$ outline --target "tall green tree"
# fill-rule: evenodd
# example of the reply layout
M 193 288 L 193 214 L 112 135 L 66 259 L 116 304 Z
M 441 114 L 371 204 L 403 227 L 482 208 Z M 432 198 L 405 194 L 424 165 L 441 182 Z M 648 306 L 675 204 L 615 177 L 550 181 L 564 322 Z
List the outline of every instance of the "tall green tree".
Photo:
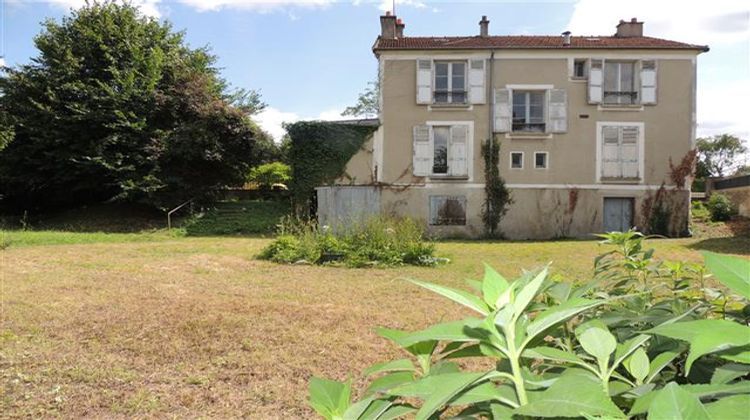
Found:
M 732 174 L 734 170 L 738 169 L 742 166 L 739 158 L 748 151 L 740 138 L 729 134 L 722 134 L 697 140 L 697 149 L 699 158 L 696 170 L 696 178 L 717 177 L 721 177 Z
M 368 82 L 368 87 L 363 92 L 359 94 L 357 101 L 354 105 L 348 107 L 342 112 L 342 116 L 349 116 L 371 118 L 377 117 L 379 110 L 379 106 L 380 86 L 378 81 Z
M 262 133 L 248 116 L 264 107 L 256 91 L 231 91 L 219 76 L 215 58 L 206 48 L 190 49 L 184 40 L 184 33 L 174 31 L 170 25 L 144 16 L 133 6 L 107 2 L 89 4 L 59 21 L 48 20 L 34 41 L 39 53 L 29 64 L 7 69 L 0 77 L 0 140 L 8 144 L 0 153 L 0 190 L 4 204 L 26 209 L 68 206 L 113 199 L 144 202 L 165 207 L 190 197 L 206 196 L 219 187 L 242 183 L 250 167 L 262 159 L 259 143 Z

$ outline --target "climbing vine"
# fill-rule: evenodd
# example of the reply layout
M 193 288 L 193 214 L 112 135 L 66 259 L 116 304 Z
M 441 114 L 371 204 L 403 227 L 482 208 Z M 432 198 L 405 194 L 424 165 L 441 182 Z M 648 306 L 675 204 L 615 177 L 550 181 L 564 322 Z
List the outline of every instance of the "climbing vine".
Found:
M 513 202 L 510 191 L 506 187 L 504 179 L 499 175 L 499 159 L 500 143 L 494 137 L 484 141 L 481 149 L 484 162 L 485 176 L 485 200 L 482 212 L 482 218 L 485 228 L 487 236 L 492 237 L 496 237 L 501 236 L 498 226 L 501 220 L 506 213 L 509 207 Z
M 360 149 L 376 127 L 347 124 L 332 122 L 310 121 L 304 121 L 285 125 L 291 141 L 289 152 L 289 159 L 292 170 L 292 180 L 289 186 L 291 191 L 293 204 L 296 214 L 301 217 L 308 217 L 310 213 L 311 201 L 316 187 L 332 183 L 343 174 L 347 163 Z

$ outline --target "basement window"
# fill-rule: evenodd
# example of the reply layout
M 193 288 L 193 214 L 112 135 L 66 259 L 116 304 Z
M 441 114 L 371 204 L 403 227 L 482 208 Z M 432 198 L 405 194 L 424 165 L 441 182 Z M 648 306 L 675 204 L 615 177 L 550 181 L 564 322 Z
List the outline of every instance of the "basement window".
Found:
M 534 165 L 535 169 L 547 169 L 548 167 L 548 153 L 546 152 L 535 152 L 534 157 Z
M 510 155 L 510 168 L 513 169 L 523 169 L 523 157 L 524 153 L 522 152 L 511 152 Z
M 466 225 L 466 196 L 430 196 L 430 225 Z

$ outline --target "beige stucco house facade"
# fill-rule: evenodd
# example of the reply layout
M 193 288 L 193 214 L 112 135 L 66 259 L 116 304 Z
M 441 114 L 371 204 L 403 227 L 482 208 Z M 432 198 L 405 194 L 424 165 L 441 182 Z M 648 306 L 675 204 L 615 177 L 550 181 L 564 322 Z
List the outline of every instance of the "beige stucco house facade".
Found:
M 686 231 L 689 208 L 689 181 L 683 189 L 671 178 L 670 160 L 676 165 L 694 148 L 696 120 L 696 67 L 698 55 L 709 48 L 643 36 L 643 22 L 620 21 L 613 36 L 490 36 L 488 19 L 481 18 L 479 35 L 456 37 L 405 37 L 404 24 L 393 15 L 381 16 L 381 33 L 372 47 L 379 66 L 380 98 L 379 129 L 350 163 L 338 185 L 318 189 L 320 223 L 331 223 L 352 217 L 354 212 L 386 213 L 422 219 L 432 233 L 443 236 L 478 237 L 485 233 L 481 215 L 484 204 L 484 165 L 480 150 L 483 142 L 493 136 L 500 141 L 500 173 L 512 193 L 513 203 L 499 226 L 505 236 L 512 239 L 537 239 L 567 236 L 582 237 L 595 233 L 644 226 L 643 203 L 663 185 L 677 203 L 670 212 L 676 232 Z

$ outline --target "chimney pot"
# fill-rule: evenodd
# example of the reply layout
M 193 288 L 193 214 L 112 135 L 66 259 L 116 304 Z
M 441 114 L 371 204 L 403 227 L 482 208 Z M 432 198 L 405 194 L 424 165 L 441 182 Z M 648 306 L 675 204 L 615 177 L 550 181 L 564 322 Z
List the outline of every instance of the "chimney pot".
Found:
M 488 28 L 490 21 L 488 20 L 486 15 L 483 15 L 479 23 L 480 27 L 480 36 L 483 37 L 488 37 L 489 35 L 489 28 Z
M 563 39 L 563 45 L 565 46 L 569 46 L 571 43 L 571 33 L 570 31 L 566 31 L 562 33 Z
M 395 39 L 397 31 L 396 26 L 396 16 L 393 16 L 390 12 L 386 12 L 386 15 L 380 16 L 381 30 L 381 38 L 386 39 Z
M 400 18 L 396 20 L 395 29 L 395 37 L 398 38 L 403 38 L 404 36 L 404 31 L 405 25 L 401 19 Z
M 633 37 L 643 37 L 643 22 L 639 22 L 637 18 L 633 18 L 629 21 L 622 20 L 618 23 L 615 36 L 624 38 Z

